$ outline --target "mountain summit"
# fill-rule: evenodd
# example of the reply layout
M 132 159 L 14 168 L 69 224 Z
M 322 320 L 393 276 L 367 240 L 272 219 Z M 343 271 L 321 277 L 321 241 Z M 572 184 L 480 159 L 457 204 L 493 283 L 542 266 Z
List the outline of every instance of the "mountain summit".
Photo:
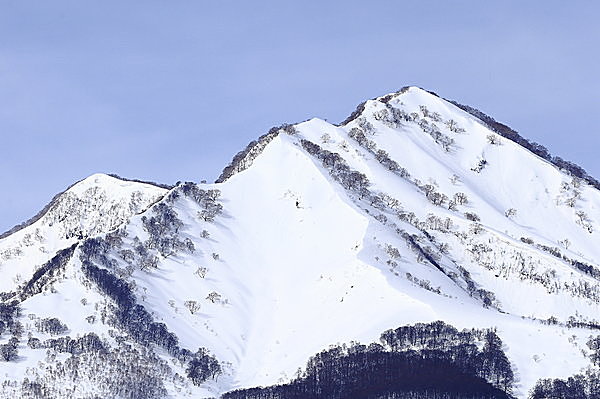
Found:
M 81 181 L 56 197 L 36 218 L 0 238 L 0 352 L 1 398 L 28 397 L 121 398 L 200 397 L 251 398 L 438 398 L 548 397 L 559 387 L 566 397 L 591 398 L 598 380 L 600 311 L 599 183 L 577 166 L 559 158 L 473 108 L 451 102 L 419 88 L 411 87 L 365 102 L 340 126 L 317 119 L 273 129 L 235 156 L 214 184 L 181 183 L 171 188 L 98 174 Z

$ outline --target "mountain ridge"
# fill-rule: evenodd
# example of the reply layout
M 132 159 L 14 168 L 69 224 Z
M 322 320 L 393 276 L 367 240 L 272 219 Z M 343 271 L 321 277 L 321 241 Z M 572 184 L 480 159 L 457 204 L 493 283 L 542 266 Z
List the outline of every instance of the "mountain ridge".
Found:
M 44 263 L 50 260 L 55 252 L 80 241 L 84 238 L 116 228 L 129 217 L 145 209 L 163 195 L 166 190 L 149 184 L 129 181 L 102 174 L 94 174 L 75 183 L 59 194 L 35 216 L 15 231 L 0 240 L 0 265 L 18 264 L 23 257 L 27 257 L 34 262 Z M 33 270 L 30 264 L 17 273 L 15 268 L 11 274 L 5 274 L 0 285 L 1 290 L 10 289 L 9 280 L 15 278 L 27 278 Z
M 390 101 L 393 97 L 403 94 L 412 88 L 422 90 L 434 96 L 450 103 L 480 120 L 482 124 L 501 136 L 518 144 L 557 167 L 567 171 L 575 176 L 583 179 L 591 185 L 600 190 L 600 182 L 595 178 L 587 173 L 584 168 L 571 161 L 565 160 L 559 156 L 554 156 L 541 144 L 529 140 L 507 125 L 496 120 L 487 114 L 474 107 L 468 105 L 462 104 L 457 101 L 445 98 L 432 91 L 427 90 L 416 86 L 405 86 L 397 91 L 367 100 L 359 104 L 353 112 L 345 119 L 335 126 L 343 126 L 351 122 L 361 116 L 364 111 L 364 107 L 367 101 L 379 101 L 385 104 Z M 267 133 L 252 141 L 247 145 L 245 149 L 237 153 L 215 181 L 215 183 L 220 183 L 226 180 L 230 175 L 230 171 L 234 168 L 237 163 L 241 161 L 246 154 L 252 151 L 256 151 L 261 145 L 266 145 L 279 130 L 293 130 L 296 125 L 304 122 L 288 123 L 272 127 Z
M 136 179 L 131 179 L 123 177 L 113 173 L 97 173 L 76 181 L 60 192 L 54 195 L 50 201 L 38 212 L 33 216 L 27 220 L 12 227 L 6 231 L 0 234 L 0 239 L 6 238 L 10 235 L 19 231 L 33 224 L 45 215 L 51 207 L 55 205 L 57 200 L 70 189 L 80 183 L 96 175 L 105 175 L 124 181 L 128 181 L 151 185 L 166 189 L 171 189 L 175 186 L 166 184 Z

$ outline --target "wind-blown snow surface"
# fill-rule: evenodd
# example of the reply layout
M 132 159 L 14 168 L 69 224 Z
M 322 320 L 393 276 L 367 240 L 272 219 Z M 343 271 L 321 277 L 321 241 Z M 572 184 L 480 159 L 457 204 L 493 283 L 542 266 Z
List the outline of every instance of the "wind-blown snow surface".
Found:
M 171 190 L 95 175 L 69 189 L 56 207 L 34 224 L 0 241 L 0 291 L 20 292 L 36 270 L 61 249 L 117 229 L 122 242 L 107 250 L 113 273 L 128 281 L 138 302 L 178 337 L 180 347 L 193 351 L 204 346 L 222 363 L 223 374 L 197 388 L 177 375 L 185 375 L 185 365 L 172 361 L 163 381 L 170 397 L 213 397 L 233 389 L 289 381 L 310 356 L 336 342 L 374 342 L 384 330 L 412 323 L 442 320 L 458 328 L 497 328 L 518 379 L 514 394 L 523 398 L 539 378 L 570 376 L 590 364 L 584 350 L 600 304 L 598 232 L 600 193 L 516 144 L 493 133 L 477 119 L 445 101 L 419 88 L 412 88 L 367 102 L 359 116 L 339 127 L 315 118 L 274 133 L 234 166 L 235 173 L 222 183 L 198 186 L 203 190 L 219 190 L 223 210 L 213 218 L 202 217 L 203 205 L 183 193 L 181 186 Z M 41 339 L 50 337 L 35 330 L 35 320 L 56 316 L 68 326 L 70 337 L 94 332 L 116 346 L 118 333 L 101 321 L 110 301 L 82 275 L 79 245 L 61 273 L 38 294 L 20 296 L 23 328 Z M 182 224 L 169 234 L 184 245 L 163 253 L 152 245 L 147 223 L 162 203 L 173 210 Z M 44 350 L 31 348 L 21 339 L 18 362 L 0 363 L 0 376 L 12 381 L 41 372 L 51 363 Z M 141 242 L 159 262 L 150 267 L 140 267 L 142 256 L 135 252 Z M 367 178 L 361 185 L 345 180 L 339 168 L 344 165 Z M 96 393 L 92 379 L 72 389 L 78 392 Z M 170 356 L 160 348 L 156 351 L 166 360 Z M 553 316 L 555 323 L 541 323 Z M 6 333 L 0 343 L 9 341 Z

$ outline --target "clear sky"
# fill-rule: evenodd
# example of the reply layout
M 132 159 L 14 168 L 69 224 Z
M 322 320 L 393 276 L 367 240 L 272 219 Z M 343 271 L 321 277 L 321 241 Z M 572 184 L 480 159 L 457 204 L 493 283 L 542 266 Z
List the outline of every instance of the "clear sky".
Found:
M 181 180 L 214 180 L 236 152 L 274 125 L 319 117 L 336 123 L 344 119 L 363 100 L 388 93 L 406 85 L 416 85 L 479 109 L 550 149 L 552 153 L 576 162 L 600 179 L 599 137 L 600 7 L 597 1 L 249 1 L 14 1 L 0 0 L 0 232 L 34 215 L 50 198 L 73 182 L 96 172 L 115 173 L 123 176 L 172 183 Z

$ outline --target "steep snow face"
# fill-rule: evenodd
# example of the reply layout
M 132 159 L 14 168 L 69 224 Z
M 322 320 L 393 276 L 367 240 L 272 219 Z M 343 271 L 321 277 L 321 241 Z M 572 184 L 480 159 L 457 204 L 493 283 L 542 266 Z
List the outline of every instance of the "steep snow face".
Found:
M 567 175 L 518 145 L 491 132 L 477 120 L 448 103 L 420 89 L 412 88 L 405 93 L 392 97 L 387 105 L 377 100 L 367 102 L 363 115 L 344 128 L 364 130 L 368 146 L 376 146 L 371 150 L 361 149 L 365 157 L 353 165 L 368 176 L 374 190 L 383 192 L 399 199 L 406 210 L 413 211 L 427 230 L 442 242 L 449 243 L 448 251 L 453 260 L 467 268 L 478 283 L 495 294 L 500 308 L 511 313 L 545 319 L 553 315 L 564 322 L 577 311 L 580 319 L 593 320 L 598 313 L 598 286 L 600 250 L 596 244 L 598 232 L 600 193 L 580 180 Z M 418 188 L 411 199 L 405 189 L 389 178 L 390 173 L 377 173 L 374 166 L 378 151 L 384 151 L 411 175 L 407 180 Z M 427 219 L 432 215 L 452 220 L 453 228 L 440 228 L 436 218 Z M 530 297 L 532 291 L 537 293 L 535 302 Z M 469 219 L 480 219 L 475 226 Z M 511 290 L 504 288 L 509 280 Z M 455 199 L 457 192 L 464 199 Z
M 285 272 L 279 275 L 269 269 L 258 273 L 265 284 L 273 275 L 286 294 L 318 289 L 319 283 L 301 284 L 297 269 L 310 276 L 312 264 L 320 278 L 323 270 L 331 271 L 333 284 L 321 293 L 302 300 L 305 312 L 283 306 L 284 299 L 271 299 L 285 310 L 258 334 L 265 344 L 247 344 L 264 355 L 246 372 L 242 361 L 237 371 L 240 385 L 275 383 L 272 371 L 283 370 L 288 377 L 302 362 L 285 360 L 292 346 L 299 359 L 332 342 L 327 333 L 335 329 L 337 341 L 376 339 L 377 332 L 396 324 L 441 319 L 461 327 L 499 327 L 522 381 L 521 395 L 541 376 L 568 376 L 588 363 L 578 348 L 591 332 L 572 328 L 569 332 L 581 339 L 569 341 L 564 328 L 598 324 L 599 255 L 595 240 L 600 198 L 598 191 L 563 172 L 522 147 L 493 133 L 474 117 L 439 98 L 415 87 L 402 93 L 367 102 L 358 117 L 339 128 L 317 118 L 301 124 L 274 139 L 253 162 L 253 166 L 229 179 L 221 189 L 226 195 L 233 189 L 228 205 L 238 228 L 249 214 L 256 218 L 245 231 L 257 231 L 243 240 L 255 250 L 259 247 L 273 259 L 278 253 L 290 254 L 272 266 Z M 312 174 L 315 166 L 359 217 L 368 221 L 366 228 L 358 229 L 351 217 L 338 215 L 338 205 L 326 210 L 315 229 L 298 237 L 289 232 L 294 219 L 329 202 L 323 197 L 313 202 L 303 198 L 313 191 L 326 193 Z M 303 139 L 319 145 L 322 150 L 337 154 L 350 169 L 362 173 L 368 182 L 369 195 L 337 183 L 336 158 L 321 160 L 302 147 Z M 344 236 L 345 231 L 356 232 L 353 256 L 344 260 L 342 249 L 331 249 L 330 257 L 343 262 L 319 262 L 326 256 L 311 256 Z M 279 353 L 276 349 L 286 333 L 280 332 L 269 344 L 268 339 L 280 321 L 292 339 Z M 278 196 L 291 199 L 290 214 L 279 214 L 271 201 Z M 569 359 L 569 366 L 540 360 L 555 349 Z M 255 244 L 252 237 L 272 237 L 264 228 L 279 223 L 274 237 Z M 541 322 L 559 322 L 560 327 L 548 327 L 535 344 L 527 337 L 540 337 Z M 293 327 L 296 322 L 310 327 L 319 326 L 319 336 Z M 415 236 L 422 252 L 406 239 L 406 233 Z M 235 211 L 240 196 L 248 209 Z M 313 339 L 304 353 L 295 342 L 309 342 Z M 252 261 L 254 271 L 270 263 Z M 338 293 L 339 302 L 330 306 L 324 298 L 334 299 Z M 257 288 L 261 298 L 274 290 Z M 295 163 L 295 159 L 312 162 L 314 166 Z M 335 317 L 317 317 L 321 311 Z M 347 317 L 356 323 L 341 324 Z M 313 182 L 308 187 L 301 184 L 306 180 Z
M 133 215 L 141 212 L 164 195 L 167 190 L 153 185 L 122 180 L 103 174 L 95 174 L 77 183 L 56 198 L 44 215 L 32 224 L 0 240 L 0 291 L 11 291 L 30 277 L 35 269 L 52 258 L 59 249 L 65 248 L 82 239 L 112 230 Z
M 540 377 L 568 377 L 589 364 L 584 345 L 596 326 L 600 300 L 598 232 L 600 193 L 521 147 L 493 133 L 477 119 L 436 96 L 414 87 L 367 102 L 355 117 L 339 127 L 318 119 L 274 130 L 239 155 L 215 185 L 182 184 L 171 190 L 95 175 L 69 189 L 38 222 L 0 241 L 0 253 L 11 255 L 0 264 L 0 291 L 15 291 L 22 310 L 23 332 L 43 341 L 52 337 L 37 327 L 41 320 L 58 316 L 69 329 L 58 336 L 95 333 L 116 353 L 122 354 L 124 341 L 140 352 L 130 364 L 153 369 L 152 392 L 171 397 L 214 397 L 233 389 L 289 381 L 310 356 L 332 344 L 351 341 L 372 342 L 385 330 L 412 323 L 442 320 L 459 328 L 497 328 L 518 379 L 513 393 L 522 398 Z M 65 374 L 66 353 L 53 357 L 22 338 L 19 342 L 19 362 L 0 363 L 0 375 L 20 382 L 30 366 L 29 378 L 42 380 L 53 369 L 55 397 L 71 392 L 109 397 L 115 384 L 130 385 L 122 378 L 101 387 L 93 368 L 113 369 L 87 361 L 74 379 Z M 188 377 L 190 355 L 204 347 L 221 363 L 221 374 L 195 386 Z M 62 257 L 53 254 L 78 243 Z M 10 339 L 6 333 L 0 340 L 2 345 Z

